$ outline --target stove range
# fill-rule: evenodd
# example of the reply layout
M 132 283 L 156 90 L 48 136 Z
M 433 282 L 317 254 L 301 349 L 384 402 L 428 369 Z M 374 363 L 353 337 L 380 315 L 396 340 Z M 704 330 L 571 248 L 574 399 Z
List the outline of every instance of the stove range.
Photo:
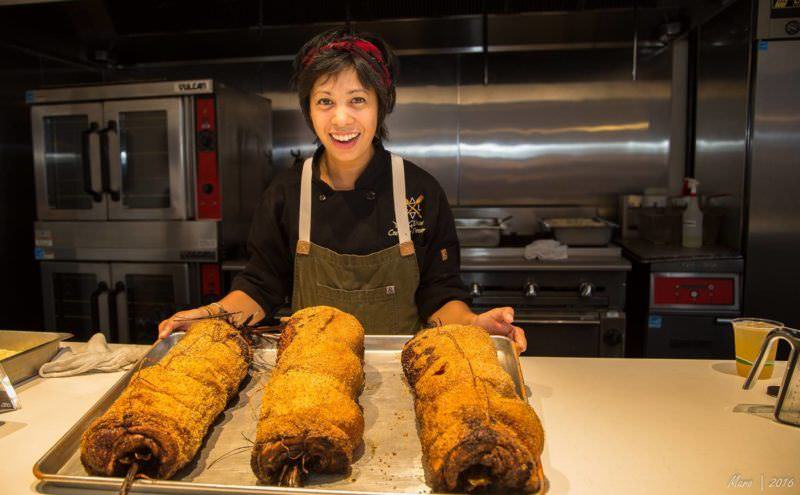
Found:
M 537 356 L 623 357 L 625 353 L 625 290 L 627 273 L 632 266 L 622 255 L 619 247 L 607 246 L 598 248 L 568 248 L 567 260 L 526 260 L 521 247 L 479 248 L 462 248 L 461 253 L 462 277 L 471 291 L 473 312 L 482 312 L 494 307 L 511 306 L 515 311 L 515 324 L 525 330 L 529 346 L 524 355 Z

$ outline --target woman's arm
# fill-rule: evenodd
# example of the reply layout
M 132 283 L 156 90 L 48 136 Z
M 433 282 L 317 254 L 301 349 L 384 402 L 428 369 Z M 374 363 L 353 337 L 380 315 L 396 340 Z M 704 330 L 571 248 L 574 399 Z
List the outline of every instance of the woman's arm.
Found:
M 239 290 L 233 290 L 219 301 L 208 305 L 176 313 L 159 324 L 158 335 L 159 339 L 165 338 L 173 332 L 182 330 L 190 324 L 193 320 L 222 313 L 233 313 L 230 320 L 237 325 L 241 325 L 248 321 L 253 324 L 265 318 L 265 312 L 259 304 L 244 292 Z
M 453 300 L 446 303 L 431 315 L 428 319 L 429 324 L 438 326 L 450 324 L 469 325 L 473 324 L 476 316 L 462 300 Z
M 514 311 L 511 307 L 494 308 L 484 313 L 478 314 L 473 313 L 463 301 L 453 300 L 446 303 L 428 318 L 428 323 L 432 325 L 445 325 L 449 324 L 474 325 L 482 327 L 490 334 L 506 336 L 513 341 L 518 352 L 525 352 L 527 344 L 524 331 L 519 327 L 513 325 Z

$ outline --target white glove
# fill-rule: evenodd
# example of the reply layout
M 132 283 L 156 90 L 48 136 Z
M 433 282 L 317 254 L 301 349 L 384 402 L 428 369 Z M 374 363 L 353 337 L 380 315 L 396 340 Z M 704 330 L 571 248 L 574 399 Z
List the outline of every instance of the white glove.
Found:
M 39 370 L 39 375 L 44 378 L 73 376 L 92 371 L 107 372 L 121 371 L 128 368 L 137 361 L 146 351 L 142 349 L 124 347 L 113 351 L 108 347 L 105 337 L 102 333 L 97 333 L 90 338 L 82 352 L 73 352 L 71 348 L 65 348 L 50 362 L 43 364 Z

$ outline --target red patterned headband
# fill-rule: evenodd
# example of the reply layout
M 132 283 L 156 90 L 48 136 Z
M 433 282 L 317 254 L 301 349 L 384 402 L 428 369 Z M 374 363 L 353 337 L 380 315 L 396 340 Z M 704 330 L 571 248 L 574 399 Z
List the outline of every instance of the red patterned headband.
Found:
M 383 82 L 388 89 L 392 84 L 392 78 L 380 51 L 374 44 L 366 40 L 358 38 L 353 38 L 340 41 L 331 42 L 318 49 L 314 49 L 310 50 L 303 60 L 302 65 L 304 68 L 311 64 L 320 53 L 333 49 L 350 52 L 356 54 L 369 63 L 372 68 L 380 75 Z

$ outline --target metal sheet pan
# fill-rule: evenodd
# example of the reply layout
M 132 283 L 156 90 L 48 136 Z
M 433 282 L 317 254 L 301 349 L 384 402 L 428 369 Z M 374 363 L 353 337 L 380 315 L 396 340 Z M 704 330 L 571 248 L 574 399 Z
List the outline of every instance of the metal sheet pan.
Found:
M 612 236 L 614 224 L 600 218 L 555 218 L 542 220 L 542 225 L 547 229 L 552 231 L 555 238 L 560 242 L 569 246 L 606 246 L 610 241 Z
M 496 218 L 455 218 L 455 223 L 458 239 L 462 247 L 494 247 L 498 246 L 500 242 L 501 232 L 508 229 L 506 222 L 512 218 L 510 215 L 502 219 Z
M 37 331 L 24 331 L 0 330 L 0 348 L 15 351 L 16 353 L 0 361 L 13 385 L 38 374 L 40 367 L 58 353 L 60 341 L 70 339 L 73 335 L 69 333 L 60 333 Z
M 141 480 L 134 483 L 132 493 L 251 494 L 337 494 L 341 495 L 403 493 L 431 493 L 425 482 L 411 391 L 405 382 L 400 363 L 400 351 L 410 336 L 367 336 L 365 359 L 366 386 L 359 400 L 364 410 L 365 428 L 363 445 L 356 454 L 351 473 L 346 476 L 313 476 L 304 488 L 288 488 L 258 485 L 250 466 L 250 440 L 254 439 L 263 388 L 270 372 L 252 370 L 240 392 L 212 427 L 195 459 L 171 480 Z M 126 386 L 133 370 L 122 377 L 34 466 L 34 474 L 48 485 L 87 489 L 119 490 L 123 479 L 88 476 L 79 460 L 80 437 L 90 422 L 105 412 Z M 527 398 L 519 361 L 510 340 L 502 337 L 493 337 L 500 362 L 512 378 L 520 397 Z M 145 357 L 145 362 L 159 360 L 183 335 L 175 334 L 164 341 L 154 345 Z M 258 349 L 267 362 L 275 362 L 275 349 Z

